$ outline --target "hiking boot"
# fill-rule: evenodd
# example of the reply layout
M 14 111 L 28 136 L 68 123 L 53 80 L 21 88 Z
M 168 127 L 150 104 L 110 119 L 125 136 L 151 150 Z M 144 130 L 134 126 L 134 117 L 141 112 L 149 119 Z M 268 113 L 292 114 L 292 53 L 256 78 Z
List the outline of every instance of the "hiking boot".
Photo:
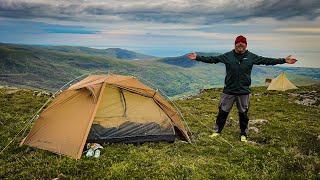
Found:
M 245 142 L 246 144 L 247 140 L 247 137 L 243 135 L 241 135 L 240 140 L 241 142 Z
M 210 137 L 212 138 L 220 136 L 220 133 L 215 133 L 217 132 L 214 133 L 208 137 Z

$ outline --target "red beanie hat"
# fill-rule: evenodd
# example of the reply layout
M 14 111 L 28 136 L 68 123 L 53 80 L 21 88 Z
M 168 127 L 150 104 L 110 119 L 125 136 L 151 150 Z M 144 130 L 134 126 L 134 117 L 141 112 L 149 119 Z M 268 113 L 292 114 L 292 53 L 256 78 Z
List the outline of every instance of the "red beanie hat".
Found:
M 245 43 L 247 46 L 247 42 L 245 37 L 241 35 L 237 37 L 235 41 L 235 45 L 236 44 L 240 42 Z

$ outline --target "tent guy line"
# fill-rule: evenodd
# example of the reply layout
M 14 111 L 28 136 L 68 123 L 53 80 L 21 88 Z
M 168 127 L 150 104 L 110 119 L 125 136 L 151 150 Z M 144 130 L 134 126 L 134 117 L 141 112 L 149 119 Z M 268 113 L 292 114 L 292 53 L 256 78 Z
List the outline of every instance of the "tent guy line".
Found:
M 26 124 L 15 136 L 0 152 L 1 155 L 6 149 L 19 135 L 22 131 L 24 131 L 23 135 L 24 134 L 26 130 L 31 124 L 35 119 L 39 117 L 39 115 L 38 115 L 41 111 L 50 101 L 66 87 L 72 83 L 74 81 L 80 78 L 89 74 L 91 73 L 85 73 L 75 78 L 68 82 L 59 89 L 53 94 L 48 99 L 39 110 L 35 113 L 34 114 L 30 120 L 26 122 Z

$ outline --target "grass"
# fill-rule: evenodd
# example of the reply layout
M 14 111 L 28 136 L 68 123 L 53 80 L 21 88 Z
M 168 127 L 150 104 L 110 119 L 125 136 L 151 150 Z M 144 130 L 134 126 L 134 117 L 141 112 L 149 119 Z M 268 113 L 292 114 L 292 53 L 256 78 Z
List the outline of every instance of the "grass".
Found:
M 239 142 L 238 113 L 234 106 L 228 118 L 228 122 L 220 138 L 213 139 L 209 138 L 214 121 L 218 111 L 217 107 L 222 89 L 210 89 L 188 100 L 179 100 L 173 101 L 182 111 L 192 133 L 193 144 L 181 142 L 171 143 L 146 143 L 141 145 L 125 144 L 105 144 L 99 159 L 84 157 L 79 160 L 57 155 L 47 151 L 25 146 L 17 146 L 24 136 L 20 135 L 0 156 L 0 179 L 52 179 L 58 177 L 62 179 L 320 179 L 320 140 L 316 140 L 320 133 L 320 106 L 306 106 L 293 103 L 296 97 L 291 96 L 290 92 L 311 91 L 316 91 L 319 98 L 320 86 L 308 86 L 288 92 L 266 91 L 264 87 L 254 87 L 251 96 L 250 119 L 265 119 L 269 121 L 266 125 L 255 126 L 262 132 L 249 134 L 250 141 L 257 142 L 245 144 Z M 46 95 L 36 96 L 37 92 L 30 90 L 20 90 L 0 89 L 0 135 L 1 139 L 0 146 L 2 150 L 22 128 L 30 118 L 47 99 Z

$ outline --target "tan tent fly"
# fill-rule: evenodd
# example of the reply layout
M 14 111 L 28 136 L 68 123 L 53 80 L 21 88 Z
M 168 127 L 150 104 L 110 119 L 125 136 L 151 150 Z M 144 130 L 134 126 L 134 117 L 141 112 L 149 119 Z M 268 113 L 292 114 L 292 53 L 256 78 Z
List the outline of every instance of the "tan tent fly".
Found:
M 284 73 L 281 73 L 279 76 L 273 79 L 272 80 L 270 84 L 267 89 L 268 90 L 272 90 L 285 91 L 291 89 L 299 89 L 289 81 Z
M 131 143 L 154 142 L 164 141 L 173 142 L 177 139 L 190 142 L 188 135 L 183 125 L 179 114 L 158 92 L 137 80 L 136 77 L 115 75 L 91 75 L 70 87 L 58 95 L 48 107 L 43 111 L 35 122 L 31 130 L 21 144 L 27 145 L 50 151 L 55 153 L 69 156 L 76 159 L 80 159 L 85 143 L 91 142 L 106 143 Z

